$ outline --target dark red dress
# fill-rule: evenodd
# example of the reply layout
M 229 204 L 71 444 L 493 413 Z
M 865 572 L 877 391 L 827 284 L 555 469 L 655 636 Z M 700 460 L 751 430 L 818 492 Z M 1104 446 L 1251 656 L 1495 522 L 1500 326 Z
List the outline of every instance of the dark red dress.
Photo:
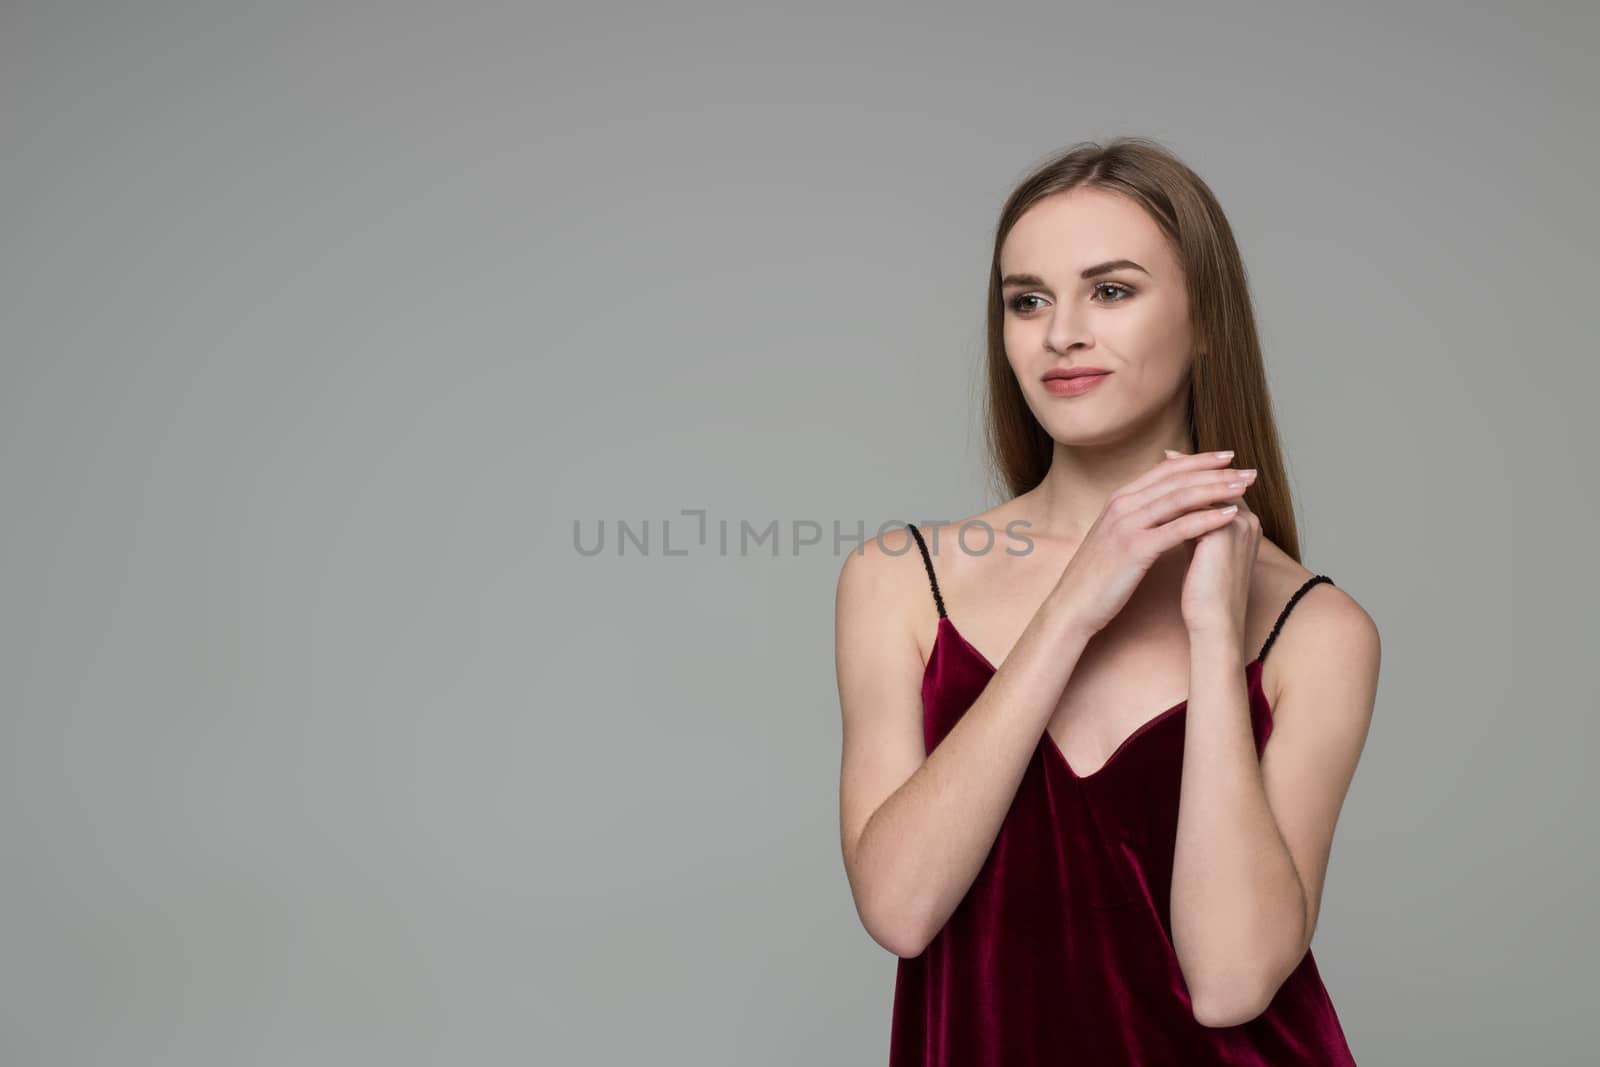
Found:
M 1185 730 L 1184 701 L 1154 716 L 1123 741 L 1101 768 L 1087 775 L 1075 774 L 1048 731 L 1044 731 L 984 864 L 948 922 L 919 956 L 899 959 L 891 1031 L 890 1067 L 1058 1067 L 1062 1065 L 1349 1065 L 1355 1063 L 1310 950 L 1278 990 L 1265 1013 L 1241 1025 L 1213 1029 L 1197 1022 L 1172 944 L 1169 908 Z M 962 637 L 945 612 L 927 545 L 913 524 L 939 612 L 938 631 L 922 683 L 926 749 L 931 752 L 985 687 L 996 669 Z M 1317 574 L 1290 597 L 1257 658 L 1245 667 L 1258 757 L 1272 728 L 1272 714 L 1261 688 L 1261 664 L 1293 604 L 1313 585 L 1331 578 Z

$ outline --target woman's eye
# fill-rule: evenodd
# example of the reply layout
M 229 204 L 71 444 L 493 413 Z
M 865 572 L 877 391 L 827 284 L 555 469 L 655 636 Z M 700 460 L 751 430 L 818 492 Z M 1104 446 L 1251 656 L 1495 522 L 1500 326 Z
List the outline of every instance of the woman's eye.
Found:
M 1098 301 L 1104 303 L 1114 303 L 1123 302 L 1136 291 L 1130 287 L 1117 283 L 1102 282 L 1095 285 L 1093 292 L 1098 295 L 1104 291 L 1110 291 L 1113 295 Z M 1040 300 L 1035 294 L 1020 294 L 1009 301 L 1009 306 L 1012 311 L 1020 314 L 1035 310 L 1034 306 L 1024 302 Z

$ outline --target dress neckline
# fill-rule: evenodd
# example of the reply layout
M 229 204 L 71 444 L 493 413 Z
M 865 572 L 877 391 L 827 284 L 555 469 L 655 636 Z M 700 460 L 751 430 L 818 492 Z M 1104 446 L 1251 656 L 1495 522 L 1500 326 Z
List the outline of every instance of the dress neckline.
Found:
M 1040 745 L 1051 753 L 1055 761 L 1077 782 L 1090 782 L 1105 773 L 1134 742 L 1159 725 L 1185 711 L 1189 700 L 1185 698 L 1144 721 L 1119 743 L 1105 761 L 1093 771 L 1083 775 L 1076 771 L 1048 728 L 1042 731 Z M 948 632 L 992 676 L 998 670 L 982 652 L 965 637 L 948 615 L 940 615 L 938 633 L 923 671 L 924 693 L 929 675 Z M 1263 656 L 1259 655 L 1245 665 L 1248 685 L 1246 694 L 1253 700 L 1258 695 L 1270 718 L 1273 710 L 1260 687 Z

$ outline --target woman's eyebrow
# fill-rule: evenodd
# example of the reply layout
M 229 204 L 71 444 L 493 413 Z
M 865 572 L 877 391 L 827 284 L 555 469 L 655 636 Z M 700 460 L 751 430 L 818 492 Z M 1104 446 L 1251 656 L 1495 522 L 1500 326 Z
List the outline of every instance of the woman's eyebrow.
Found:
M 1118 259 L 1094 265 L 1083 270 L 1080 275 L 1080 279 L 1088 279 L 1121 269 L 1133 269 L 1149 275 L 1148 271 L 1136 262 L 1126 259 Z M 1019 286 L 1044 286 L 1043 280 L 1035 274 L 1011 274 L 1002 279 L 1002 287 Z

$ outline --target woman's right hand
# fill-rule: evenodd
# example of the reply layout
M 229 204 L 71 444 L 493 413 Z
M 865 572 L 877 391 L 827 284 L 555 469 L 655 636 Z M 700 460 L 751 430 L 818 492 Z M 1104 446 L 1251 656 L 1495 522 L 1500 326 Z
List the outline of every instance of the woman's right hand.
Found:
M 1249 483 L 1249 477 L 1228 465 L 1232 454 L 1207 453 L 1178 454 L 1166 459 L 1138 478 L 1114 491 L 1062 574 L 1055 591 L 1091 634 L 1105 628 L 1120 612 L 1155 561 L 1168 550 L 1228 523 L 1234 512 L 1210 505 L 1243 495 Z

